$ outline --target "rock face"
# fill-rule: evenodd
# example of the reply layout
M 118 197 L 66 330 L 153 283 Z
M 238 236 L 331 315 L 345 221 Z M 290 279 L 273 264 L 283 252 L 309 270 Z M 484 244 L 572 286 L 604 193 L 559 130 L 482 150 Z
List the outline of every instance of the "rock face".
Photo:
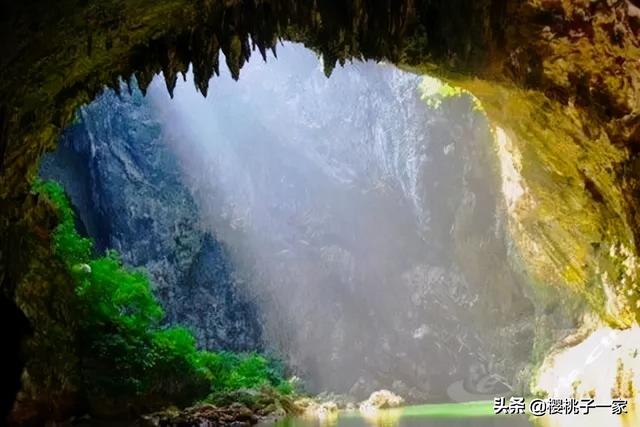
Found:
M 136 89 L 132 94 L 124 93 L 120 96 L 108 90 L 94 102 L 79 111 L 77 122 L 64 134 L 59 151 L 43 159 L 40 172 L 44 179 L 52 178 L 63 184 L 77 212 L 78 226 L 96 241 L 97 250 L 115 249 L 122 254 L 125 264 L 146 268 L 156 287 L 154 291 L 160 298 L 170 323 L 180 323 L 190 327 L 195 332 L 199 345 L 211 349 L 252 350 L 260 347 L 260 327 L 256 320 L 255 309 L 246 299 L 238 285 L 228 251 L 215 237 L 200 227 L 198 209 L 187 188 L 182 184 L 175 159 L 163 146 L 160 125 L 152 115 L 141 93 Z
M 303 377 L 311 391 L 334 390 L 363 398 L 384 387 L 413 401 L 447 399 L 446 390 L 452 381 L 462 380 L 469 392 L 477 391 L 485 377 L 496 376 L 511 386 L 529 360 L 535 334 L 531 323 L 535 305 L 524 293 L 528 279 L 510 264 L 509 243 L 502 218 L 498 168 L 487 123 L 467 96 L 449 100 L 433 108 L 420 98 L 420 78 L 387 65 L 358 63 L 339 70 L 327 81 L 314 54 L 290 44 L 281 49 L 278 61 L 247 66 L 245 78 L 238 84 L 228 77 L 219 81 L 217 96 L 205 100 L 188 84 L 179 84 L 171 102 L 157 79 L 144 99 L 138 90 L 118 96 L 110 90 L 79 112 L 78 122 L 65 133 L 59 149 L 42 160 L 41 175 L 62 181 L 77 209 L 81 227 L 96 240 L 100 249 L 116 248 L 130 265 L 145 267 L 151 273 L 170 320 L 192 326 L 201 345 L 213 348 L 256 349 L 262 330 L 268 347 L 281 355 Z M 290 117 L 289 126 L 282 126 L 281 116 Z
M 197 201 L 204 224 L 232 249 L 234 261 L 247 275 L 248 286 L 257 303 L 267 342 L 295 368 L 311 391 L 333 390 L 363 398 L 384 387 L 413 401 L 447 399 L 445 392 L 452 381 L 463 379 L 468 390 L 479 392 L 485 377 L 496 375 L 513 387 L 518 372 L 529 362 L 535 333 L 534 304 L 527 294 L 528 280 L 511 262 L 510 243 L 505 231 L 498 165 L 487 122 L 468 96 L 444 101 L 439 108 L 430 108 L 419 93 L 421 78 L 385 64 L 356 63 L 337 69 L 327 80 L 315 55 L 299 46 L 287 44 L 279 49 L 278 59 L 248 64 L 242 80 L 235 82 L 226 74 L 216 80 L 217 93 L 206 99 L 193 90 L 191 79 L 177 85 L 171 102 L 160 80 L 152 83 L 148 93 L 166 129 L 168 145 L 178 158 L 187 184 Z

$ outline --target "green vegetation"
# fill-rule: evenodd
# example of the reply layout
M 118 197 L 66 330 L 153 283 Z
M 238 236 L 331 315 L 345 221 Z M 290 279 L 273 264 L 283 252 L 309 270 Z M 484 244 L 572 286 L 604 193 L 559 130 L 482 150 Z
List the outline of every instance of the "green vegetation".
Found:
M 162 327 L 164 312 L 152 292 L 149 279 L 144 272 L 125 267 L 116 251 L 110 251 L 103 256 L 94 255 L 92 241 L 79 235 L 75 227 L 73 211 L 63 189 L 58 183 L 38 181 L 34 184 L 34 191 L 46 197 L 56 209 L 60 221 L 52 235 L 53 254 L 64 262 L 73 280 L 80 314 L 77 342 L 80 358 L 82 385 L 86 393 L 111 412 L 116 408 L 138 411 L 149 410 L 169 404 L 184 405 L 210 397 L 245 389 L 273 388 L 276 393 L 291 394 L 293 390 L 291 384 L 283 379 L 283 369 L 281 365 L 258 354 L 239 354 L 198 350 L 193 335 L 183 327 Z
M 419 88 L 421 98 L 430 108 L 435 109 L 440 108 L 444 100 L 451 98 L 457 98 L 467 96 L 471 98 L 475 111 L 484 112 L 482 105 L 478 99 L 470 92 L 460 87 L 451 85 L 437 78 L 427 75 L 423 75 Z

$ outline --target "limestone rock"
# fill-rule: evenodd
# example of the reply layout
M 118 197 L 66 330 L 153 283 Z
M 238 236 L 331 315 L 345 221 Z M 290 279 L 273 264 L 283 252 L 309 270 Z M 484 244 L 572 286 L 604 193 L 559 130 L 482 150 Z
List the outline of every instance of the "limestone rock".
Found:
M 360 411 L 365 412 L 373 410 L 395 408 L 401 406 L 404 402 L 403 398 L 393 393 L 388 390 L 379 390 L 372 393 L 368 399 L 360 403 L 359 408 Z

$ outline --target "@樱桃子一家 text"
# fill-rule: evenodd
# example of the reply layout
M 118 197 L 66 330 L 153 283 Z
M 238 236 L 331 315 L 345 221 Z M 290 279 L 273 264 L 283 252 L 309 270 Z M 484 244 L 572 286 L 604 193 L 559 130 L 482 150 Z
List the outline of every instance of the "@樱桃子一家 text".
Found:
M 553 415 L 587 415 L 594 410 L 604 409 L 609 410 L 612 415 L 620 415 L 627 412 L 627 400 L 621 399 L 615 399 L 605 402 L 597 402 L 593 399 L 589 398 L 578 399 L 568 398 L 563 399 L 559 398 L 540 399 L 535 398 L 528 401 L 523 397 L 495 397 L 493 404 L 493 409 L 495 414 L 519 415 L 529 414 L 534 416 Z

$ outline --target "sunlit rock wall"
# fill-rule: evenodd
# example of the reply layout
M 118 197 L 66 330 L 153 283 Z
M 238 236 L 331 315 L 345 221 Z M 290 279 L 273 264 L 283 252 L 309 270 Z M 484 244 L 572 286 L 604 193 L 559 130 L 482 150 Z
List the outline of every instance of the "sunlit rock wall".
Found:
M 489 89 L 482 83 L 475 82 L 468 85 L 482 98 L 490 90 L 492 94 L 483 99 L 490 120 L 503 115 L 511 117 L 504 127 L 496 126 L 496 142 L 499 148 L 504 181 L 503 186 L 508 199 L 508 216 L 512 236 L 522 257 L 527 260 L 527 268 L 540 283 L 567 293 L 574 302 L 584 301 L 588 307 L 579 311 L 594 311 L 604 323 L 625 327 L 636 323 L 637 298 L 638 294 L 637 257 L 630 218 L 624 207 L 624 193 L 612 175 L 629 156 L 629 151 L 612 143 L 607 135 L 594 123 L 586 124 L 577 129 L 575 125 L 583 113 L 571 106 L 563 106 L 553 101 L 545 101 L 533 92 Z

